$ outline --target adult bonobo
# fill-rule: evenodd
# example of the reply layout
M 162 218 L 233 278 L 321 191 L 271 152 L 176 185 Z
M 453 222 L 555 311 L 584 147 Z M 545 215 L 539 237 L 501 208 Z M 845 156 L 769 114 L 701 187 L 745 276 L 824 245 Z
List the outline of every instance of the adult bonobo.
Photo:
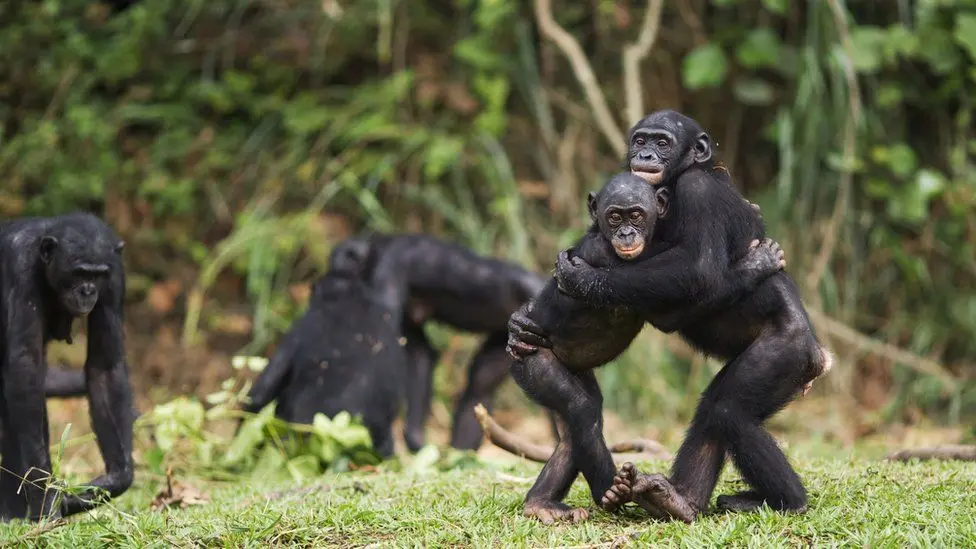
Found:
M 124 244 L 111 229 L 94 215 L 79 213 L 49 218 L 28 218 L 0 223 L 0 308 L 0 336 L 3 352 L 0 362 L 0 421 L 3 433 L 0 478 L 0 519 L 67 516 L 96 506 L 102 489 L 114 498 L 130 487 L 133 475 L 132 446 L 132 400 L 124 354 L 123 331 L 123 300 L 126 285 L 121 256 Z M 84 368 L 92 424 L 107 471 L 88 484 L 92 489 L 77 495 L 66 495 L 59 506 L 55 506 L 55 490 L 46 490 L 51 465 L 45 397 L 45 344 L 52 339 L 71 341 L 72 322 L 77 317 L 88 317 L 87 356 Z
M 374 448 L 384 458 L 393 454 L 391 427 L 401 404 L 401 390 L 406 370 L 404 350 L 400 343 L 400 323 L 406 291 L 400 278 L 364 278 L 362 274 L 369 248 L 365 243 L 347 239 L 337 245 L 330 256 L 329 271 L 314 284 L 307 311 L 292 327 L 251 389 L 245 411 L 256 412 L 277 398 L 276 416 L 290 422 L 311 424 L 315 414 L 320 412 L 330 417 L 344 410 L 361 417 L 371 436 Z
M 408 361 L 408 373 L 406 382 L 407 412 L 404 434 L 408 448 L 414 452 L 425 444 L 424 425 L 430 410 L 434 367 L 437 361 L 437 352 L 426 338 L 421 325 L 428 320 L 435 320 L 464 331 L 488 334 L 469 365 L 467 384 L 455 407 L 450 444 L 458 449 L 478 449 L 483 439 L 481 427 L 473 411 L 475 404 L 482 403 L 490 410 L 493 393 L 507 377 L 511 359 L 506 353 L 507 323 L 512 312 L 537 294 L 546 282 L 543 278 L 512 263 L 493 258 L 480 256 L 461 246 L 423 234 L 375 234 L 347 240 L 363 242 L 369 246 L 370 253 L 364 276 L 404 280 L 409 296 L 402 323 Z
M 765 503 L 778 510 L 802 511 L 808 498 L 799 478 L 762 423 L 808 387 L 809 382 L 830 368 L 831 357 L 817 340 L 794 283 L 785 272 L 777 272 L 760 283 L 754 290 L 736 294 L 728 291 L 729 268 L 738 261 L 752 240 L 764 237 L 761 220 L 727 179 L 727 172 L 713 166 L 710 138 L 694 120 L 673 111 L 661 111 L 644 118 L 630 132 L 630 169 L 650 183 L 672 189 L 669 217 L 657 226 L 652 257 L 626 268 L 609 270 L 588 264 L 585 259 L 561 253 L 557 261 L 557 277 L 568 294 L 597 307 L 628 307 L 665 332 L 675 330 L 695 348 L 728 361 L 704 392 L 692 423 L 676 457 L 671 476 L 638 474 L 630 463 L 624 467 L 600 503 L 611 512 L 627 501 L 636 501 L 653 516 L 691 521 L 706 508 L 728 452 L 752 490 L 719 498 L 718 506 L 730 510 L 751 510 Z M 521 311 L 512 317 L 510 351 L 520 356 L 550 344 L 543 329 Z
M 516 359 L 512 367 L 513 378 L 533 400 L 554 412 L 559 428 L 559 442 L 526 498 L 524 512 L 547 523 L 557 520 L 579 520 L 588 516 L 584 509 L 572 509 L 561 502 L 579 472 L 589 484 L 594 499 L 598 501 L 611 486 L 614 474 L 614 464 L 602 434 L 602 395 L 592 370 L 612 360 L 625 350 L 643 327 L 645 320 L 638 310 L 623 306 L 597 307 L 565 293 L 552 278 L 527 311 L 527 324 L 548 336 L 545 348 Z M 593 225 L 570 252 L 573 257 L 611 272 L 639 269 L 652 258 L 651 239 L 658 224 L 668 218 L 669 187 L 654 188 L 630 172 L 614 176 L 597 194 L 589 194 L 589 209 Z M 742 294 L 781 268 L 782 254 L 775 242 L 768 241 L 760 245 L 757 241 L 746 245 L 748 253 L 728 273 L 721 286 L 728 294 Z M 726 299 L 716 294 L 714 299 Z

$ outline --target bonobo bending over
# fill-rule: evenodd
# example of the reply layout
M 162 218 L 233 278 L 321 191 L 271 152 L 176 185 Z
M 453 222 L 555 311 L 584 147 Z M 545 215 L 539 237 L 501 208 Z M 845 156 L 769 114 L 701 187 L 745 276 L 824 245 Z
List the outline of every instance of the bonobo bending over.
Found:
M 595 307 L 627 307 L 664 331 L 675 330 L 698 350 L 729 360 L 702 395 L 696 414 L 676 457 L 670 477 L 637 474 L 630 464 L 622 470 L 600 503 L 611 512 L 627 501 L 636 501 L 653 516 L 691 521 L 707 507 L 728 452 L 752 490 L 718 498 L 718 507 L 730 510 L 752 510 L 765 503 L 778 510 L 803 511 L 807 501 L 805 489 L 783 453 L 761 424 L 807 388 L 809 382 L 830 368 L 831 356 L 817 340 L 794 283 L 785 272 L 776 272 L 745 293 L 730 292 L 730 270 L 752 239 L 762 238 L 764 231 L 757 214 L 726 179 L 727 172 L 714 168 L 709 137 L 695 121 L 671 110 L 651 114 L 630 130 L 630 169 L 653 185 L 672 189 L 669 217 L 657 226 L 653 256 L 630 267 L 610 270 L 589 263 L 587 258 L 561 253 L 557 261 L 557 277 L 566 292 Z M 550 345 L 545 329 L 520 310 L 512 317 L 510 351 L 521 356 Z M 567 390 L 554 381 L 533 389 L 551 399 L 581 398 L 582 391 Z M 592 411 L 574 412 L 577 423 L 591 422 Z M 584 440 L 596 454 L 603 443 Z M 609 460 L 600 455 L 598 469 L 601 473 Z
M 385 458 L 393 454 L 391 427 L 401 404 L 400 392 L 406 367 L 405 353 L 399 342 L 399 325 L 405 293 L 398 280 L 362 279 L 362 270 L 368 251 L 364 243 L 346 240 L 335 247 L 331 255 L 328 272 L 314 284 L 307 311 L 286 334 L 266 368 L 257 379 L 250 392 L 245 411 L 256 412 L 277 398 L 276 415 L 285 421 L 310 424 L 318 411 L 331 418 L 343 409 L 354 415 L 360 415 L 372 438 L 374 449 Z
M 482 403 L 490 410 L 493 393 L 507 377 L 510 361 L 505 351 L 508 318 L 517 308 L 539 293 L 545 282 L 543 278 L 509 262 L 477 255 L 461 246 L 422 234 L 376 235 L 351 239 L 369 246 L 370 252 L 364 275 L 388 279 L 399 278 L 407 285 L 409 296 L 402 324 L 408 360 L 408 374 L 406 379 L 407 411 L 404 434 L 408 448 L 413 452 L 422 447 L 425 439 L 424 426 L 430 410 L 434 367 L 437 361 L 437 352 L 426 338 L 421 325 L 428 320 L 435 320 L 465 331 L 488 334 L 469 365 L 467 384 L 455 407 L 450 444 L 458 449 L 478 449 L 484 436 L 473 410 L 474 405 Z
M 553 278 L 532 303 L 527 320 L 548 336 L 547 348 L 517 359 L 512 367 L 514 379 L 535 401 L 555 412 L 560 433 L 556 448 L 526 497 L 524 513 L 548 523 L 557 520 L 580 520 L 588 516 L 584 509 L 572 509 L 561 502 L 578 473 L 583 472 L 596 502 L 610 488 L 614 473 L 613 461 L 602 435 L 602 397 L 592 369 L 611 361 L 627 349 L 644 324 L 644 318 L 635 310 L 623 306 L 595 307 L 564 292 Z M 593 225 L 571 251 L 572 255 L 611 272 L 643 270 L 643 264 L 652 259 L 651 238 L 659 221 L 668 218 L 669 187 L 654 188 L 636 175 L 624 173 L 614 176 L 597 194 L 590 193 L 588 204 Z M 743 246 L 749 252 L 731 269 L 723 287 L 728 292 L 741 294 L 781 268 L 782 254 L 775 242 L 767 241 L 760 245 L 757 241 Z
M 123 332 L 123 303 L 125 280 L 121 256 L 124 244 L 107 225 L 93 215 L 79 213 L 50 218 L 28 218 L 0 223 L 0 305 L 3 309 L 0 321 L 3 354 L 0 358 L 0 421 L 3 433 L 0 478 L 0 515 L 1 519 L 67 516 L 96 506 L 100 490 L 87 490 L 78 495 L 66 495 L 60 505 L 55 505 L 55 490 L 46 490 L 51 465 L 45 395 L 45 344 L 53 339 L 70 342 L 73 318 L 88 317 L 87 358 L 84 367 L 92 424 L 107 472 L 91 481 L 88 486 L 107 491 L 110 497 L 118 496 L 130 487 L 133 475 L 132 448 L 132 401 L 124 355 Z

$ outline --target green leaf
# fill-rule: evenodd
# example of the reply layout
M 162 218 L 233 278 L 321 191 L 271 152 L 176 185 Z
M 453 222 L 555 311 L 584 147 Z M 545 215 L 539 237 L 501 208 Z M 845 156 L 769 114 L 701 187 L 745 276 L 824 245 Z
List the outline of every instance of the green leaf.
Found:
M 712 5 L 719 7 L 726 7 L 733 6 L 738 4 L 740 0 L 711 0 Z
M 917 168 L 917 160 L 914 151 L 907 145 L 903 143 L 899 143 L 889 148 L 888 160 L 888 164 L 894 174 L 902 178 L 906 178 L 915 172 Z
M 976 14 L 964 13 L 955 13 L 956 23 L 954 35 L 956 40 L 967 52 L 972 60 L 976 63 Z
M 736 49 L 736 57 L 741 65 L 748 68 L 775 67 L 778 63 L 780 55 L 781 43 L 777 35 L 770 29 L 762 28 L 751 31 L 739 45 Z
M 885 31 L 877 27 L 867 26 L 860 26 L 851 30 L 851 40 L 853 44 L 853 51 L 849 52 L 840 48 L 841 55 L 850 55 L 852 63 L 856 71 L 863 73 L 873 73 L 880 69 L 883 63 L 883 49 L 887 37 Z
M 762 0 L 762 5 L 769 11 L 781 15 L 785 14 L 789 5 L 789 0 Z
M 760 106 L 764 106 L 772 104 L 774 100 L 774 90 L 772 86 L 764 80 L 757 78 L 739 78 L 734 82 L 733 92 L 736 98 L 741 102 L 747 105 Z
M 315 455 L 305 454 L 296 457 L 288 461 L 286 467 L 294 482 L 302 482 L 310 478 L 318 476 L 321 472 L 321 468 L 318 459 Z
M 727 63 L 724 52 L 717 44 L 709 43 L 694 49 L 684 57 L 682 68 L 683 85 L 687 88 L 693 90 L 708 87 L 715 87 L 722 83 L 725 78 L 727 70 Z
M 222 459 L 222 465 L 227 466 L 232 466 L 241 462 L 247 457 L 252 455 L 254 451 L 264 440 L 264 428 L 273 420 L 276 404 L 272 402 L 266 406 L 256 415 L 245 419 L 239 430 L 227 449 Z
M 437 447 L 432 444 L 427 444 L 415 455 L 408 466 L 405 471 L 408 474 L 418 474 L 430 472 L 441 456 Z
M 927 202 L 943 193 L 947 186 L 947 181 L 944 175 L 934 170 L 924 169 L 919 171 L 916 180 L 917 192 L 922 199 Z
M 423 168 L 424 176 L 430 180 L 435 180 L 445 173 L 450 166 L 456 163 L 463 149 L 463 142 L 455 137 L 435 136 L 424 151 L 424 164 Z

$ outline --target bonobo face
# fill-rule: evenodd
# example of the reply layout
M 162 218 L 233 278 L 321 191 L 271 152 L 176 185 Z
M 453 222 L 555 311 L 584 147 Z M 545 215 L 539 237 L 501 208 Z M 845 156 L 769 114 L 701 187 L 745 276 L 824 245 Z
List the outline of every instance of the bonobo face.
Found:
M 590 192 L 589 201 L 590 216 L 598 225 L 602 234 L 610 243 L 619 257 L 625 260 L 632 260 L 639 257 L 652 237 L 656 221 L 667 214 L 668 189 L 664 187 L 654 188 L 648 185 L 644 179 L 631 173 L 622 173 L 615 176 L 596 194 Z
M 334 247 L 329 259 L 329 271 L 339 273 L 355 276 L 361 275 L 369 258 L 370 248 L 369 242 L 365 239 L 351 237 L 341 242 Z
M 708 162 L 711 158 L 710 140 L 699 124 L 690 118 L 674 111 L 666 110 L 653 113 L 640 121 L 631 129 L 628 158 L 629 166 L 632 173 L 640 177 L 650 184 L 655 185 L 671 180 L 679 175 L 694 164 Z
M 68 234 L 60 237 L 48 235 L 42 238 L 40 245 L 40 257 L 44 267 L 47 282 L 52 289 L 57 294 L 62 305 L 71 316 L 84 316 L 91 312 L 98 302 L 99 296 L 108 282 L 112 267 L 111 253 L 121 254 L 125 242 L 119 241 L 109 250 L 98 250 L 104 243 L 86 241 L 73 234 Z

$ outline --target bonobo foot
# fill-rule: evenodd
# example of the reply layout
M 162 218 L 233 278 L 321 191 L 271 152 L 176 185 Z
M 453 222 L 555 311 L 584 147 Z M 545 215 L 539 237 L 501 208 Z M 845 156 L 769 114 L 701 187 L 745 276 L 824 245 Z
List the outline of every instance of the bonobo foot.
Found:
M 564 521 L 575 523 L 583 521 L 587 519 L 589 515 L 587 509 L 577 508 L 573 508 L 560 502 L 544 500 L 533 500 L 525 502 L 523 512 L 524 516 L 539 519 L 543 524 L 550 525 L 558 521 Z
M 749 490 L 730 495 L 719 495 L 716 501 L 716 506 L 717 510 L 727 512 L 755 512 L 765 504 L 776 510 L 790 513 L 803 514 L 806 510 L 806 504 L 796 508 L 789 508 L 784 505 L 777 505 L 771 502 L 767 502 L 765 498 L 755 491 Z
M 635 502 L 652 517 L 661 520 L 677 519 L 689 523 L 694 521 L 698 512 L 695 506 L 679 493 L 665 476 L 660 474 L 643 474 L 638 472 L 633 463 L 628 462 L 622 465 L 620 472 L 614 477 L 614 482 L 601 499 L 601 507 L 610 512 L 614 512 L 627 502 Z

